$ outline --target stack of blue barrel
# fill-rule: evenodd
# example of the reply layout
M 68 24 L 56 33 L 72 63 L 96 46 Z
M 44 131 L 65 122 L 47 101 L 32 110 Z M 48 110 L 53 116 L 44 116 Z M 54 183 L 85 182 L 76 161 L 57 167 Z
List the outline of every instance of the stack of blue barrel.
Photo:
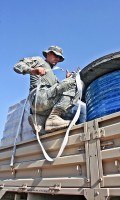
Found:
M 110 73 L 108 73 L 98 78 L 91 83 L 87 88 L 85 97 L 87 109 L 87 121 L 89 121 L 100 117 L 114 113 L 120 111 L 120 70 L 115 71 Z
M 85 87 L 83 94 L 83 99 L 86 103 L 87 115 L 87 121 L 93 120 L 113 113 L 118 112 L 120 111 L 120 51 L 118 52 L 112 53 L 104 56 L 92 62 L 82 69 L 80 73 L 81 78 L 84 83 Z

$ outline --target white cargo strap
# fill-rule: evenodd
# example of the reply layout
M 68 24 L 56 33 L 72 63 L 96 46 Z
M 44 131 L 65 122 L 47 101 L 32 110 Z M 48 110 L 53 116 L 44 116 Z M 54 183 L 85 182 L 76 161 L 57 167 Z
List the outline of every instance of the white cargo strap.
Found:
M 46 160 L 51 162 L 55 160 L 61 156 L 68 141 L 68 139 L 69 133 L 73 125 L 75 125 L 75 124 L 77 121 L 80 115 L 81 105 L 82 89 L 82 83 L 80 77 L 80 71 L 78 71 L 76 75 L 76 81 L 77 87 L 79 94 L 78 107 L 75 115 L 69 126 L 67 130 L 61 146 L 59 151 L 56 157 L 55 158 L 51 158 L 47 153 L 44 148 L 40 140 L 39 134 L 37 129 L 36 132 L 37 139 L 44 155 L 46 159 Z M 36 95 L 35 103 L 37 101 L 37 97 L 40 85 L 40 82 L 37 88 Z M 35 118 L 35 122 L 37 122 L 36 120 L 36 116 Z M 36 112 L 36 107 L 35 109 L 35 114 Z
M 25 109 L 26 103 L 27 105 L 28 98 L 26 98 L 25 103 L 24 103 L 20 118 L 20 120 L 18 126 L 17 131 L 14 142 L 13 150 L 11 158 L 10 167 L 13 168 L 14 166 L 14 159 L 16 151 L 16 146 L 17 140 L 20 130 L 20 129 L 22 122 Z

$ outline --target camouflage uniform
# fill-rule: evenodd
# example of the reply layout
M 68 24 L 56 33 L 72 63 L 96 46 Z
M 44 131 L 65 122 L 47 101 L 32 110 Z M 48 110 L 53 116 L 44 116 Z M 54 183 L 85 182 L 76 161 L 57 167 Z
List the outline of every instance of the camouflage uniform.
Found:
M 52 66 L 47 62 L 40 57 L 30 57 L 28 58 L 24 58 L 19 61 L 14 67 L 14 70 L 18 73 L 25 75 L 23 74 L 30 74 L 30 83 L 30 90 L 29 99 L 33 114 L 35 111 L 35 102 L 36 90 L 38 83 L 39 85 L 39 91 L 37 96 L 36 107 L 36 113 L 39 114 L 48 116 L 50 113 L 53 107 L 55 107 L 62 108 L 66 113 L 66 110 L 76 103 L 79 97 L 78 98 L 78 94 L 76 91 L 76 85 L 75 76 L 67 78 L 62 81 L 59 82 L 57 78 L 54 74 L 52 70 Z M 44 76 L 34 75 L 31 74 L 30 73 L 30 69 L 33 68 L 38 68 L 36 67 L 41 67 L 45 68 L 47 72 Z

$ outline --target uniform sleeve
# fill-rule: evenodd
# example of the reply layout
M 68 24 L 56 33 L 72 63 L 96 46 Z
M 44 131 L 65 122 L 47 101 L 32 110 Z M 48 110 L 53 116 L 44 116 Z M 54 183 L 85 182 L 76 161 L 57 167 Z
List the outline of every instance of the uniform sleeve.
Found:
M 13 69 L 14 69 L 14 71 L 20 74 L 24 74 L 22 75 L 26 74 L 30 74 L 31 67 L 32 68 L 39 67 L 43 65 L 44 61 L 42 58 L 38 57 L 28 57 L 30 58 L 25 58 L 21 59 L 18 63 L 16 63 Z

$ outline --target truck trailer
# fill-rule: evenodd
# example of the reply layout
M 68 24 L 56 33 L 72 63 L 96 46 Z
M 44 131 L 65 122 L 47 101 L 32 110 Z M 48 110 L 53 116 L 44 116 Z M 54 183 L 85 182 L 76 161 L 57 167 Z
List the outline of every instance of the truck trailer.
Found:
M 27 138 L 27 136 L 24 140 L 20 139 L 20 134 L 17 142 L 10 141 L 10 136 L 12 139 L 12 132 L 17 127 L 13 126 L 10 130 L 10 125 L 7 120 L 5 131 L 8 129 L 9 134 L 2 139 L 2 144 L 0 148 L 0 199 L 5 200 L 62 200 L 67 199 L 72 200 L 74 197 L 74 200 L 120 200 L 120 110 L 107 114 L 91 120 L 87 120 L 83 123 L 75 125 L 70 130 L 67 144 L 61 156 L 57 158 L 56 157 L 60 149 L 66 133 L 67 129 L 60 130 L 40 136 L 40 140 L 45 150 L 50 157 L 53 158 L 53 161 L 49 161 L 45 158 L 42 150 L 37 140 L 36 136 Z M 120 51 L 103 57 L 91 63 L 80 72 L 81 78 L 85 84 L 86 88 L 96 79 L 108 73 L 120 70 Z M 83 101 L 85 101 L 85 93 L 83 96 Z M 22 122 L 25 120 L 25 117 Z

